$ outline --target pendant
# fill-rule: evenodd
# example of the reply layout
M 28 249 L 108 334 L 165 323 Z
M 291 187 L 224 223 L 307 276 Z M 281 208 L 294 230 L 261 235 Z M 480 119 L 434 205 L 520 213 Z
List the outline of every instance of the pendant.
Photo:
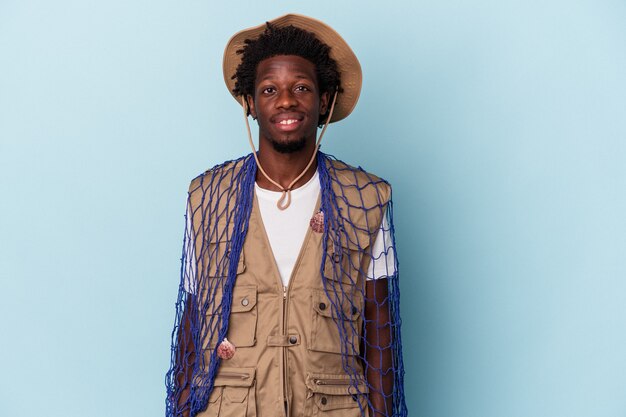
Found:
M 310 226 L 313 230 L 314 231 L 318 233 L 323 233 L 324 229 L 324 213 L 320 210 L 319 212 L 314 215 L 313 216 L 310 221 Z
M 236 350 L 235 346 L 225 338 L 224 338 L 222 342 L 220 344 L 217 349 L 217 356 L 221 358 L 222 359 L 227 360 L 231 359 L 234 355 Z

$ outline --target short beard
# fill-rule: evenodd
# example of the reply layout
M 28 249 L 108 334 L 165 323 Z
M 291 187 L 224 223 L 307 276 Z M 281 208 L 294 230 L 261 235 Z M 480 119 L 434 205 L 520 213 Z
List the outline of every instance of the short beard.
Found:
M 300 151 L 305 148 L 307 140 L 303 135 L 302 137 L 294 141 L 290 141 L 285 143 L 277 141 L 272 138 L 268 138 L 273 147 L 275 151 L 286 154 L 293 153 Z

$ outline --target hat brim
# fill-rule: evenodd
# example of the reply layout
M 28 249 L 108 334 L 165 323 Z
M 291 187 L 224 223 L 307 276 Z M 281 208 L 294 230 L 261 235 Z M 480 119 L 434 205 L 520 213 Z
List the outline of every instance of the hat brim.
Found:
M 362 83 L 362 74 L 360 64 L 356 56 L 345 40 L 331 27 L 320 21 L 303 15 L 293 14 L 287 14 L 268 21 L 271 24 L 277 27 L 283 27 L 291 25 L 313 33 L 319 40 L 330 47 L 330 57 L 336 61 L 340 74 L 342 91 L 338 94 L 330 123 L 335 122 L 343 119 L 349 115 L 355 107 L 360 94 Z M 226 46 L 223 59 L 223 70 L 224 80 L 230 93 L 241 106 L 241 99 L 233 91 L 236 81 L 232 78 L 243 57 L 236 51 L 243 49 L 245 39 L 255 39 L 265 31 L 266 23 L 237 32 L 231 37 Z

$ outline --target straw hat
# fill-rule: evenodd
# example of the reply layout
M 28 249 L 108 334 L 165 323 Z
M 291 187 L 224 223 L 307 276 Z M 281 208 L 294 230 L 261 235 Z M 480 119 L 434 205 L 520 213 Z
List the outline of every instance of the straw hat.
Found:
M 291 25 L 313 33 L 320 41 L 330 46 L 330 57 L 336 61 L 340 73 L 342 92 L 338 94 L 330 123 L 335 122 L 345 118 L 352 112 L 359 98 L 362 82 L 362 74 L 360 64 L 356 56 L 347 43 L 336 31 L 326 24 L 318 20 L 303 15 L 293 14 L 285 14 L 267 22 L 277 27 L 283 27 Z M 234 94 L 235 80 L 231 78 L 235 73 L 243 57 L 235 51 L 243 49 L 245 39 L 255 39 L 265 31 L 266 23 L 237 32 L 232 36 L 225 48 L 223 60 L 223 72 L 226 85 L 229 91 L 241 106 L 240 98 Z

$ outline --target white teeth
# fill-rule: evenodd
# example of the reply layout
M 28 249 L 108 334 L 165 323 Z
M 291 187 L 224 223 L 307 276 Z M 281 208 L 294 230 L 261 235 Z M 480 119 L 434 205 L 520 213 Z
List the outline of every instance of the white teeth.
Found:
M 279 122 L 280 124 L 285 125 L 289 125 L 298 121 L 294 119 L 289 119 L 287 120 L 283 120 Z

